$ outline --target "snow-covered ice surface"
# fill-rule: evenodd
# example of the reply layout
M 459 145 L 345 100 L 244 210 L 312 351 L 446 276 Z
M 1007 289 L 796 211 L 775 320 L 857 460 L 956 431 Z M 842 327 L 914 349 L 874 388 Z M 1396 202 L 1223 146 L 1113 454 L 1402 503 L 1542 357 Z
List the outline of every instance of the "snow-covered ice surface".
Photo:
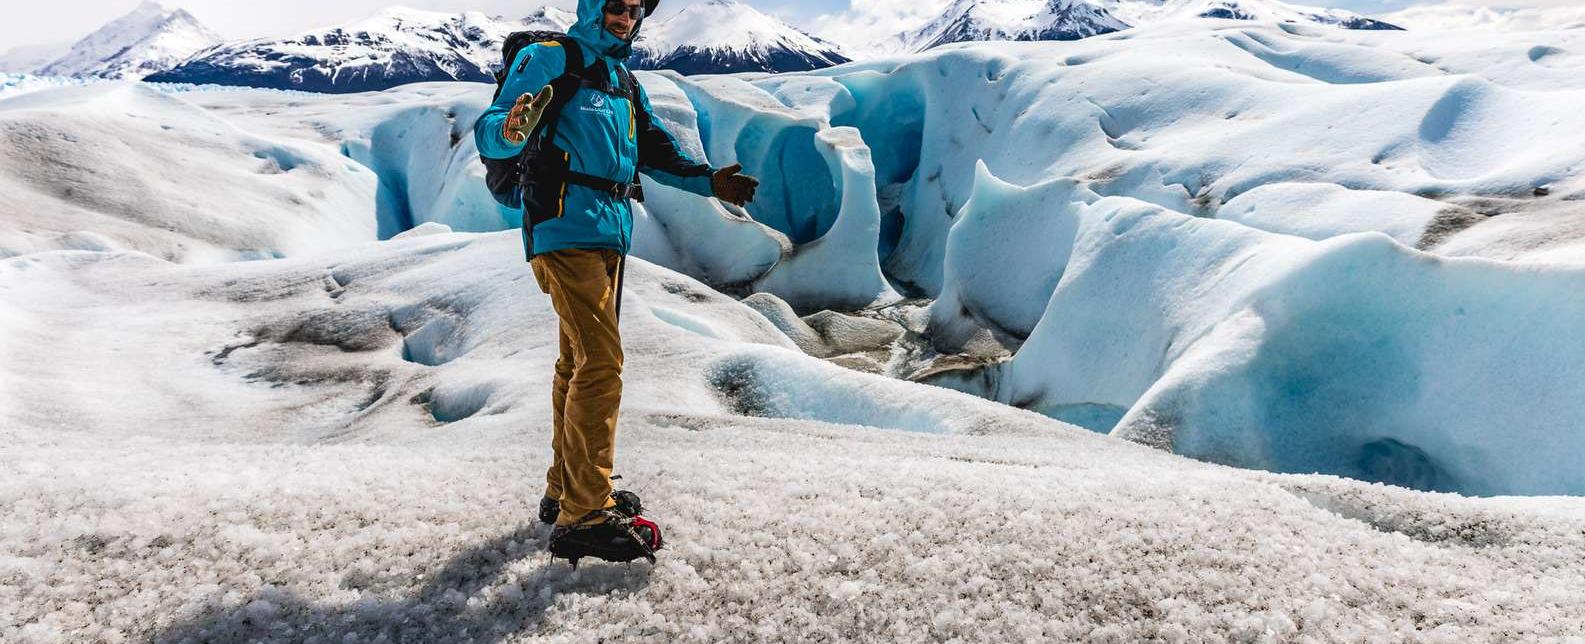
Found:
M 772 178 L 755 218 L 790 236 L 792 258 L 834 240 L 800 233 L 825 224 L 820 206 L 780 210 L 778 185 L 803 186 L 799 199 L 831 180 L 817 163 L 790 164 L 779 143 L 805 149 L 805 128 L 856 128 L 871 151 L 883 224 L 866 240 L 881 249 L 880 269 L 900 293 L 933 297 L 930 338 L 940 352 L 958 352 L 988 332 L 1018 351 L 1010 362 L 934 381 L 1209 460 L 1282 471 L 1322 471 L 1419 487 L 1479 494 L 1585 493 L 1585 409 L 1578 385 L 1585 349 L 1570 328 L 1580 318 L 1585 235 L 1580 221 L 1580 76 L 1567 70 L 1581 34 L 1496 35 L 1480 40 L 1400 33 L 1361 33 L 1295 24 L 1260 26 L 1228 22 L 1178 22 L 1066 45 L 981 45 L 788 77 L 684 80 L 712 159 L 738 160 Z M 807 311 L 826 306 L 807 284 L 841 285 L 785 259 L 753 284 Z M 694 256 L 715 246 L 679 241 Z M 861 213 L 843 202 L 841 219 Z
M 531 522 L 548 441 L 546 381 L 555 355 L 552 309 L 519 259 L 516 235 L 435 234 L 282 261 L 185 268 L 136 253 L 53 252 L 0 261 L 4 362 L 0 505 L 0 640 L 373 641 L 803 640 L 1308 640 L 1535 641 L 1576 636 L 1584 626 L 1585 519 L 1573 510 L 1418 493 L 1318 476 L 1279 476 L 1198 463 L 945 390 L 852 372 L 799 354 L 760 315 L 680 274 L 638 262 L 623 319 L 629 362 L 619 470 L 669 529 L 660 565 L 546 567 L 542 528 Z M 739 417 L 748 409 L 788 419 Z
M 349 96 L 108 83 L 0 97 L 0 637 L 0 641 L 941 641 L 1579 641 L 1585 618 L 1585 504 L 1571 497 L 1462 497 L 1298 472 L 1321 472 L 1480 495 L 1581 492 L 1585 227 L 1579 223 L 1582 79 L 1569 65 L 1585 34 L 1366 34 L 1295 25 L 1185 21 L 1069 44 L 973 44 L 799 75 L 715 77 L 640 74 L 661 117 L 689 152 L 721 166 L 739 161 L 764 180 L 750 223 L 718 204 L 647 183 L 623 321 L 628 366 L 618 469 L 666 529 L 669 546 L 658 566 L 545 566 L 544 530 L 532 521 L 548 446 L 554 315 L 523 260 L 518 234 L 482 188 L 470 130 L 490 87 L 435 83 Z M 838 367 L 843 352 L 920 334 L 948 359 L 995 343 L 1011 360 L 934 375 L 977 396 Z M 903 311 L 901 323 L 830 313 L 864 308 Z
M 94 81 L 65 77 L 49 77 L 26 74 L 0 73 L 0 99 L 14 97 L 26 93 L 43 89 L 84 85 Z
M 322 145 L 305 145 L 243 131 L 223 117 L 148 86 L 130 83 L 99 83 L 86 86 L 0 98 L 0 211 L 7 213 L 0 227 L 0 257 L 51 249 L 102 250 L 134 249 L 174 260 L 196 262 L 270 258 L 377 237 L 365 207 L 376 193 L 376 174 Z

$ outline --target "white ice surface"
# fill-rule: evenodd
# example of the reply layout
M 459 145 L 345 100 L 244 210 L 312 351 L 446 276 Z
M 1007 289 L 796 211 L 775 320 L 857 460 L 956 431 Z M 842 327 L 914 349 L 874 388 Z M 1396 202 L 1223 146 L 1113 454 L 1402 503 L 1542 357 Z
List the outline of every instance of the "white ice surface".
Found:
M 45 77 L 22 73 L 0 73 L 0 100 L 39 90 L 88 84 L 92 81 L 67 77 Z
M 1052 411 L 1097 404 L 1130 410 L 1114 433 L 1207 460 L 1280 471 L 1324 471 L 1418 487 L 1478 494 L 1579 494 L 1585 487 L 1580 468 L 1585 411 L 1575 401 L 1585 344 L 1569 329 L 1585 312 L 1585 272 L 1575 268 L 1505 265 L 1485 260 L 1443 259 L 1413 251 L 1375 233 L 1308 241 L 1108 199 L 1098 203 L 1081 227 L 1068 268 L 1035 332 L 1010 364 L 997 398 Z
M 1265 230 L 1319 240 L 1355 232 L 1383 232 L 1405 246 L 1414 247 L 1425 241 L 1427 229 L 1440 213 L 1460 211 L 1443 203 L 1406 193 L 1386 191 L 1355 191 L 1333 184 L 1275 183 L 1262 186 L 1231 199 L 1218 212 L 1219 218 Z
M 980 394 L 1106 431 L 1130 411 L 1160 415 L 1143 396 L 1182 365 L 1190 347 L 1241 336 L 1215 326 L 1283 284 L 1282 271 L 1205 275 L 1202 259 L 1157 252 L 1133 256 L 1108 243 L 1074 250 L 1076 230 L 1125 211 L 1176 221 L 1188 214 L 1227 220 L 1204 243 L 1307 248 L 1255 230 L 1322 240 L 1372 231 L 1439 255 L 1520 262 L 1569 276 L 1585 257 L 1585 230 L 1573 208 L 1581 194 L 1580 77 L 1561 73 L 1579 34 L 1493 34 L 1477 40 L 1432 34 L 1362 33 L 1307 26 L 1191 21 L 1074 43 L 980 45 L 799 75 L 712 78 L 643 74 L 661 117 L 690 154 L 720 166 L 738 162 L 765 181 L 747 224 L 717 203 L 652 184 L 639 218 L 642 256 L 727 289 L 775 294 L 801 313 L 894 301 L 899 294 L 932 296 L 931 327 L 935 348 L 953 351 L 986 327 L 1027 345 L 1011 363 L 980 375 Z M 1337 405 L 1320 405 L 1300 424 L 1266 423 L 1259 435 L 1279 443 L 1295 433 L 1343 446 L 1329 458 L 1294 461 L 1252 440 L 1196 451 L 1158 437 L 1154 443 L 1223 462 L 1282 470 L 1312 469 L 1479 493 L 1576 493 L 1579 481 L 1529 473 L 1517 444 L 1500 456 L 1459 447 L 1486 443 L 1493 426 L 1525 425 L 1515 436 L 1549 435 L 1559 448 L 1533 458 L 1563 467 L 1585 456 L 1578 432 L 1556 430 L 1581 409 L 1566 380 L 1547 379 L 1548 406 L 1529 401 L 1536 389 L 1484 387 L 1484 374 L 1502 372 L 1520 355 L 1536 355 L 1547 378 L 1583 359 L 1564 336 L 1523 331 L 1525 319 L 1496 309 L 1490 325 L 1449 330 L 1450 345 L 1513 336 L 1511 349 L 1449 365 L 1410 357 L 1403 386 L 1381 385 L 1382 401 L 1414 418 L 1340 430 L 1359 421 Z M 137 96 L 132 113 L 158 109 L 205 113 L 220 127 L 312 152 L 344 155 L 374 174 L 375 237 L 384 238 L 428 221 L 463 231 L 500 230 L 518 223 L 485 195 L 468 128 L 484 103 L 485 86 L 433 84 L 347 97 L 240 91 L 183 92 L 163 97 L 135 88 L 75 91 Z M 314 227 L 313 245 L 257 239 L 246 218 L 201 219 L 209 248 L 193 250 L 164 225 L 97 227 L 52 215 L 8 233 L 12 250 L 130 248 L 191 262 L 290 255 L 371 238 L 367 230 L 336 234 Z M 312 181 L 271 208 L 270 236 L 286 236 L 281 213 L 313 221 L 326 203 L 295 195 L 336 190 L 361 205 L 341 213 L 368 217 L 368 171 L 327 178 L 290 170 L 258 181 Z M 1254 392 L 1251 405 L 1304 410 L 1356 377 L 1352 365 L 1337 361 L 1302 390 Z M 1493 271 L 1494 278 L 1546 319 L 1569 315 L 1571 304 L 1530 289 L 1532 271 Z M 1135 286 L 1052 301 L 1058 283 L 1093 271 Z M 144 190 L 111 204 L 61 191 L 53 178 L 44 195 L 125 218 L 123 201 L 148 212 Z M 1416 378 L 1429 369 L 1453 391 L 1481 391 L 1421 400 Z M 1187 415 L 1184 435 L 1254 430 Z M 1375 281 L 1406 279 L 1391 261 L 1359 287 L 1372 298 L 1388 295 Z M 64 93 L 13 99 L 60 107 L 87 99 Z M 1399 310 L 1382 321 L 1435 320 L 1433 310 Z M 1418 465 L 1404 475 L 1397 456 L 1373 465 L 1383 446 Z M 1311 315 L 1292 334 L 1327 334 Z M 1483 291 L 1456 281 L 1448 302 Z M 183 193 L 204 195 L 212 180 L 183 185 Z M 37 171 L 17 171 L 20 180 L 37 185 Z M 1153 331 L 1121 335 L 1116 325 Z M 1449 416 L 1422 406 L 1442 401 Z
M 1585 458 L 1585 440 L 1564 428 L 1582 409 L 1564 374 L 1585 359 L 1563 329 L 1541 334 L 1518 311 L 1567 320 L 1573 304 L 1532 283 L 1538 273 L 1571 281 L 1585 255 L 1585 230 L 1573 208 L 1582 194 L 1581 82 L 1546 63 L 1567 60 L 1579 34 L 1495 34 L 1473 42 L 1463 36 L 1351 32 L 1294 24 L 1272 25 L 1194 22 L 1164 24 L 1077 43 L 987 44 L 788 77 L 644 75 L 662 120 L 690 153 L 719 167 L 739 161 L 764 181 L 749 224 L 715 202 L 654 185 L 639 216 L 639 255 L 736 293 L 766 291 L 802 312 L 894 302 L 901 295 L 933 297 L 930 342 L 950 353 L 990 328 L 1019 353 L 1011 363 L 976 374 L 978 394 L 1107 431 L 1131 411 L 1175 437 L 1246 432 L 1278 445 L 1297 434 L 1338 447 L 1326 457 L 1290 460 L 1284 451 L 1250 439 L 1203 449 L 1133 430 L 1131 436 L 1221 462 L 1286 471 L 1323 471 L 1482 494 L 1579 492 L 1580 480 L 1545 474 Z M 1 235 L 10 254 L 52 249 L 132 249 L 191 263 L 294 255 L 392 235 L 429 221 L 459 231 L 501 230 L 518 224 L 485 194 L 468 130 L 489 88 L 463 84 L 429 84 L 354 96 L 109 86 L 23 96 L 0 103 L 13 128 L 10 180 L 28 189 L 7 192 L 21 214 Z M 1377 329 L 1373 324 L 1439 324 L 1439 307 L 1492 290 L 1442 273 L 1487 272 L 1517 309 L 1492 308 L 1482 326 L 1452 327 L 1427 350 L 1404 349 L 1403 382 L 1380 384 L 1373 393 L 1410 420 L 1360 422 L 1349 406 L 1317 402 L 1356 386 L 1356 363 L 1332 362 L 1300 387 L 1207 399 L 1212 414 L 1240 405 L 1305 411 L 1302 424 L 1168 413 L 1146 391 L 1212 385 L 1201 378 L 1174 384 L 1169 374 L 1200 368 L 1181 361 L 1279 341 L 1218 326 L 1248 306 L 1264 306 L 1303 257 L 1324 257 L 1296 237 L 1320 241 L 1366 232 L 1386 233 L 1408 260 L 1378 263 L 1352 295 L 1311 286 L 1304 293 L 1336 306 L 1359 306 L 1346 297 L 1395 297 L 1389 285 L 1428 261 L 1433 285 L 1449 279 L 1449 291 L 1396 295 L 1438 304 L 1351 322 L 1398 348 L 1422 329 Z M 1286 248 L 1284 270 L 1205 274 L 1223 258 L 1161 251 L 1133 254 L 1108 239 L 1075 247 L 1076 234 L 1122 213 L 1176 223 L 1192 215 L 1226 220 L 1204 234 L 1206 247 Z M 87 127 L 139 133 L 188 113 L 219 146 L 199 171 L 159 180 L 139 178 L 175 163 L 141 164 L 133 156 L 84 154 L 94 142 L 73 139 L 71 113 L 101 113 L 107 101 L 125 109 Z M 83 158 L 98 175 L 128 178 L 82 192 L 83 170 L 24 162 L 39 155 Z M 1486 375 L 1516 368 L 1516 356 L 1535 356 L 1535 387 L 1485 387 Z M 1526 271 L 1436 261 L 1407 252 L 1411 246 L 1445 257 L 1488 258 L 1537 267 Z M 1556 448 L 1532 457 L 1490 435 L 1512 425 L 1503 436 L 1547 436 Z M 1505 350 L 1434 361 L 1434 351 L 1503 337 Z M 1092 294 L 1067 296 L 1057 283 L 1108 275 Z M 1296 321 L 1293 337 L 1330 334 L 1324 315 Z M 261 157 L 255 167 L 227 166 L 236 146 Z M 1426 372 L 1451 393 L 1424 394 Z M 215 192 L 246 200 L 217 210 Z M 699 330 L 709 326 L 676 314 L 671 319 Z M 340 217 L 342 229 L 313 223 Z
M 1575 502 L 1542 503 L 1427 495 L 1325 477 L 1270 475 L 1197 463 L 945 390 L 858 374 L 794 353 L 761 316 L 681 275 L 636 262 L 623 315 L 629 363 L 618 468 L 668 532 L 659 566 L 546 566 L 542 529 L 531 519 L 548 450 L 548 379 L 554 357 L 553 313 L 519 256 L 515 234 L 427 236 L 272 262 L 186 268 L 134 253 L 50 252 L 0 261 L 3 410 L 0 491 L 0 640 L 22 642 L 70 640 L 269 641 L 484 638 L 501 641 L 671 640 L 1231 640 L 1264 641 L 1560 639 L 1579 633 L 1585 528 Z M 716 338 L 668 322 L 663 310 L 709 322 Z M 735 416 L 751 410 L 788 419 Z
M 547 457 L 554 316 L 522 259 L 517 233 L 470 234 L 514 225 L 482 192 L 469 129 L 490 88 L 434 84 L 353 96 L 108 84 L 0 98 L 0 276 L 0 642 L 419 639 L 720 641 L 734 639 L 934 641 L 1571 641 L 1585 631 L 1585 514 L 1576 498 L 1463 498 L 1312 475 L 1271 474 L 1202 463 L 959 393 L 852 372 L 802 355 L 766 316 L 708 288 L 799 290 L 810 307 L 883 277 L 896 288 L 939 297 L 931 324 L 958 334 L 991 325 L 1026 337 L 1010 364 L 983 373 L 987 396 L 1201 458 L 1277 471 L 1329 472 L 1474 493 L 1554 493 L 1580 490 L 1585 232 L 1577 222 L 1581 78 L 1566 68 L 1580 35 L 1361 34 L 1305 27 L 1192 23 L 1070 44 L 978 45 L 796 76 L 713 78 L 642 75 L 668 127 L 717 166 L 739 161 L 766 180 L 751 224 L 706 199 L 655 190 L 641 215 L 642 262 L 633 262 L 624 315 L 628 370 L 618 467 L 666 527 L 671 546 L 658 567 L 544 568 L 543 533 L 530 519 Z M 851 270 L 797 260 L 821 250 Z
M 174 260 L 196 263 L 276 257 L 374 239 L 376 230 L 366 211 L 377 186 L 376 174 L 324 145 L 309 145 L 242 129 L 223 116 L 142 84 L 101 83 L 0 98 L 0 181 L 0 257 L 53 249 L 88 250 L 133 249 Z
M 688 79 L 711 160 L 737 161 L 770 176 L 757 217 L 791 237 L 797 254 L 821 224 L 821 208 L 775 209 L 788 185 L 804 200 L 829 181 L 815 164 L 787 162 L 802 128 L 856 127 L 872 152 L 883 219 L 900 212 L 899 237 L 875 236 L 883 273 L 902 290 L 937 298 L 930 314 L 936 349 L 955 351 L 985 327 L 1025 343 L 1012 362 L 977 376 L 983 395 L 1108 431 L 1129 414 L 1123 435 L 1219 462 L 1286 471 L 1323 471 L 1417 486 L 1482 494 L 1582 493 L 1585 445 L 1575 376 L 1585 352 L 1567 329 L 1580 314 L 1570 286 L 1585 275 L 1577 204 L 1582 195 L 1580 76 L 1560 73 L 1581 33 L 1468 36 L 1350 32 L 1307 25 L 1180 22 L 1069 44 L 983 45 L 771 79 Z M 1139 230 L 1173 229 L 1135 249 L 1126 230 L 1074 242 L 1076 229 L 1104 230 L 1120 221 Z M 784 261 L 778 283 L 830 284 Z M 1438 257 L 1501 259 L 1519 266 L 1441 261 Z M 1381 238 L 1340 240 L 1359 233 L 1383 233 L 1398 243 L 1379 246 Z M 1197 374 L 1208 367 L 1230 380 L 1214 382 Z M 1256 256 L 1272 258 L 1264 269 L 1241 263 Z M 1179 391 L 1169 398 L 1145 397 L 1159 387 Z M 1225 219 L 1212 227 L 1189 225 L 1197 218 Z M 1288 363 L 1306 364 L 1304 373 L 1284 373 Z M 1279 317 L 1283 331 L 1259 331 Z M 1289 300 L 1314 302 L 1300 313 Z

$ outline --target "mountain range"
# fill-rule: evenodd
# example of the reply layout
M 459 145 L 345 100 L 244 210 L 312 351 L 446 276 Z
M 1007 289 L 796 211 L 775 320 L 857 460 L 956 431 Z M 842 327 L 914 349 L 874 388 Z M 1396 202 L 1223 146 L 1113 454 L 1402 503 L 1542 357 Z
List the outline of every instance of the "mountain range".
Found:
M 1116 18 L 1107 8 L 1085 0 L 954 0 L 940 16 L 921 27 L 895 36 L 891 48 L 904 52 L 916 52 L 955 42 L 994 40 L 1032 41 L 1057 40 L 1074 40 L 1127 29 L 1130 25 Z
M 456 14 L 390 7 L 367 19 L 290 36 L 225 42 L 184 10 L 170 10 L 148 0 L 131 13 L 105 25 L 60 54 L 59 47 L 20 48 L 0 56 L 0 69 L 47 75 L 250 86 L 338 93 L 380 90 L 417 81 L 491 81 L 505 36 L 519 30 L 565 31 L 577 18 L 570 11 L 543 7 L 518 20 L 472 12 Z M 984 40 L 1071 40 L 1115 32 L 1154 21 L 1194 17 L 1315 23 L 1353 29 L 1397 29 L 1393 25 L 1344 11 L 1294 6 L 1275 0 L 951 0 L 932 21 L 846 47 L 803 31 L 737 0 L 711 0 L 655 17 L 643 29 L 630 65 L 636 69 L 670 69 L 684 74 L 801 71 L 827 67 L 870 55 L 917 52 L 956 42 Z
M 545 7 L 520 20 L 506 20 L 475 12 L 452 14 L 400 8 L 387 9 L 367 20 L 281 39 L 258 39 L 215 47 L 171 69 L 148 77 L 152 82 L 204 83 L 329 92 L 356 92 L 378 90 L 414 82 L 461 81 L 491 82 L 505 37 L 515 31 L 567 31 L 577 18 L 569 11 Z M 636 69 L 672 69 L 686 74 L 711 73 L 806 71 L 848 62 L 836 45 L 820 40 L 736 0 L 712 0 L 654 20 L 642 30 L 630 65 Z
M 636 44 L 632 67 L 639 69 L 671 69 L 684 74 L 713 73 L 807 71 L 849 62 L 839 46 L 808 34 L 736 0 L 711 0 L 706 3 L 691 5 L 672 15 L 659 18 L 643 29 Z
M 282 38 L 240 41 L 213 48 L 170 69 L 148 76 L 146 80 L 157 82 L 233 85 L 337 93 L 381 90 L 408 83 L 434 81 L 492 81 L 492 70 L 500 64 L 500 50 L 506 36 L 517 30 L 564 30 L 574 19 L 568 12 L 546 7 L 519 21 L 500 20 L 478 12 L 452 14 L 390 7 L 365 20 Z

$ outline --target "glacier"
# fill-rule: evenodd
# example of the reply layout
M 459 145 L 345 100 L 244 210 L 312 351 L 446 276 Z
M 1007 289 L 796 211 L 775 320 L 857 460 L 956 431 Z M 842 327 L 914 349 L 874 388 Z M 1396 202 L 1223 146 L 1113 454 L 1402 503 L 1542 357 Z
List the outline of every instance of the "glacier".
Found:
M 869 352 L 870 370 L 941 385 L 1214 462 L 1285 472 L 1324 472 L 1431 489 L 1485 495 L 1583 493 L 1581 407 L 1571 377 L 1585 351 L 1563 328 L 1533 333 L 1534 320 L 1577 320 L 1577 300 L 1568 296 L 1585 244 L 1572 202 L 1585 198 L 1578 147 L 1580 82 L 1567 65 L 1579 35 L 1553 33 L 1554 45 L 1532 44 L 1526 34 L 1492 36 L 1478 50 L 1434 35 L 1357 33 L 1296 24 L 1195 21 L 1163 24 L 1059 46 L 1035 43 L 960 46 L 801 74 L 689 77 L 641 72 L 662 120 L 693 154 L 719 165 L 742 163 L 765 182 L 746 219 L 727 206 L 647 182 L 636 254 L 735 295 L 766 294 L 803 316 L 828 310 L 868 315 L 921 301 L 929 306 L 907 357 Z M 377 228 L 324 235 L 326 213 L 308 212 L 298 240 L 282 225 L 262 239 L 241 210 L 216 228 L 200 200 L 185 206 L 209 239 L 143 240 L 85 224 L 35 222 L 31 233 L 6 232 L 8 254 L 50 248 L 137 249 L 177 259 L 282 257 L 337 244 L 388 238 L 427 222 L 471 233 L 509 229 L 521 220 L 489 199 L 464 132 L 484 104 L 483 89 L 461 84 L 429 84 L 334 99 L 292 92 L 205 91 L 192 87 L 84 89 L 77 92 L 141 92 L 149 117 L 176 100 L 220 115 L 269 108 L 253 125 L 284 141 L 251 145 L 263 166 L 237 194 L 282 193 L 268 207 L 299 200 L 339 212 L 373 194 Z M 27 177 L 25 211 L 62 201 L 78 210 L 83 199 L 53 196 L 70 177 Z M 1384 444 L 1411 456 L 1425 476 L 1401 477 L 1371 459 Z M 293 147 L 329 140 L 355 165 L 327 178 L 332 161 Z M 1472 344 L 1504 347 L 1450 362 L 1436 357 Z M 11 102 L 12 132 L 26 124 L 26 97 Z M 179 228 L 136 235 L 199 237 Z
M 1585 490 L 1577 383 L 1585 348 L 1565 329 L 1580 317 L 1581 229 L 1566 215 L 1582 197 L 1578 155 L 1556 154 L 1556 142 L 1581 136 L 1570 112 L 1580 85 L 1536 64 L 1522 74 L 1438 61 L 1437 43 L 1418 36 L 1346 34 L 1299 25 L 1164 27 L 1056 47 L 977 47 L 808 75 L 828 82 L 782 78 L 760 82 L 766 93 L 838 130 L 856 128 L 876 159 L 877 197 L 903 221 L 895 243 L 865 227 L 865 242 L 887 248 L 878 266 L 899 293 L 932 298 L 928 336 L 941 353 L 959 353 L 979 334 L 991 334 L 1013 357 L 969 373 L 934 372 L 936 382 L 1206 460 L 1284 472 L 1326 472 L 1414 487 L 1477 494 L 1577 494 Z M 693 82 L 706 133 L 733 126 L 734 159 L 773 177 L 789 168 L 779 152 L 744 160 L 744 142 L 784 136 L 799 125 L 757 124 L 785 109 L 779 104 L 722 119 L 720 98 L 745 92 L 736 81 Z M 848 285 L 785 261 L 755 285 L 806 312 L 841 304 L 815 301 L 785 284 Z M 1492 67 L 1531 58 L 1536 48 L 1496 40 L 1489 55 Z M 797 224 L 761 205 L 756 217 L 799 243 Z M 793 185 L 829 182 L 812 163 Z M 867 258 L 847 257 L 840 264 L 870 274 Z M 895 301 L 892 293 L 876 291 L 872 306 Z M 1174 53 L 1164 64 L 1152 42 Z
M 656 567 L 545 567 L 542 529 L 525 527 L 547 441 L 554 314 L 523 261 L 515 213 L 501 211 L 485 191 L 468 131 L 490 88 L 443 82 L 354 95 L 115 82 L 63 87 L 24 77 L 0 93 L 0 579 L 0 639 L 200 641 L 718 639 L 1419 641 L 1564 640 L 1581 632 L 1585 513 L 1582 495 L 1585 282 L 1579 57 L 1585 34 L 1370 34 L 1291 24 L 1169 22 L 1072 43 L 972 43 L 799 74 L 708 77 L 639 73 L 662 120 L 689 153 L 766 180 L 748 212 L 646 182 L 623 317 L 628 365 L 619 470 L 659 513 L 674 546 Z
M 133 249 L 175 261 L 207 263 L 278 257 L 378 237 L 363 207 L 372 200 L 377 174 L 333 150 L 240 130 L 230 121 L 150 86 L 129 83 L 94 83 L 51 91 L 31 91 L 0 101 L 0 209 L 8 214 L 0 238 L 0 257 L 54 249 L 109 251 Z

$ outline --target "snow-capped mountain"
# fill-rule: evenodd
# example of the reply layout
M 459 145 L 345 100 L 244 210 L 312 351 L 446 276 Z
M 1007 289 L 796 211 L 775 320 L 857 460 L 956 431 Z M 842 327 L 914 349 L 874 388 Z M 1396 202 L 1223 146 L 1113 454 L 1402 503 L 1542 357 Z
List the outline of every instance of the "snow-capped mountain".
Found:
M 228 44 L 210 50 L 169 71 L 149 77 L 150 81 L 261 87 L 340 93 L 382 90 L 409 83 L 432 81 L 492 81 L 492 71 L 499 66 L 501 44 L 509 33 L 526 30 L 566 32 L 576 21 L 575 13 L 547 6 L 516 22 L 475 12 L 452 14 L 391 7 L 367 20 L 281 39 L 262 39 Z M 803 71 L 848 62 L 836 47 L 733 0 L 716 0 L 655 21 L 644 28 L 631 65 L 638 69 L 671 69 L 686 73 L 726 73 L 744 71 Z
M 636 45 L 632 66 L 641 69 L 672 69 L 684 74 L 711 73 L 804 71 L 828 67 L 850 61 L 836 44 L 819 39 L 736 0 L 711 0 L 706 3 L 689 6 L 677 13 L 656 19 L 643 27 Z
M 576 20 L 573 13 L 547 6 L 518 21 L 503 20 L 477 12 L 454 14 L 391 7 L 366 20 L 280 39 L 260 39 L 224 45 L 210 50 L 165 73 L 150 76 L 150 81 L 246 86 L 339 93 L 374 91 L 416 82 L 437 81 L 492 81 L 492 70 L 500 65 L 500 49 L 506 35 L 519 30 L 565 31 Z
M 902 37 L 902 50 L 921 51 L 956 42 L 999 40 L 1026 41 L 1049 40 L 1075 40 L 1125 29 L 1130 25 L 1118 19 L 1107 9 L 1084 0 L 955 0 L 939 17 L 922 27 Z
M 108 78 L 113 79 L 136 79 L 171 68 L 196 53 L 220 43 L 222 39 L 183 9 L 168 10 L 157 2 L 146 1 L 132 12 L 107 24 L 74 44 L 65 55 L 38 68 L 35 72 L 40 75 Z

